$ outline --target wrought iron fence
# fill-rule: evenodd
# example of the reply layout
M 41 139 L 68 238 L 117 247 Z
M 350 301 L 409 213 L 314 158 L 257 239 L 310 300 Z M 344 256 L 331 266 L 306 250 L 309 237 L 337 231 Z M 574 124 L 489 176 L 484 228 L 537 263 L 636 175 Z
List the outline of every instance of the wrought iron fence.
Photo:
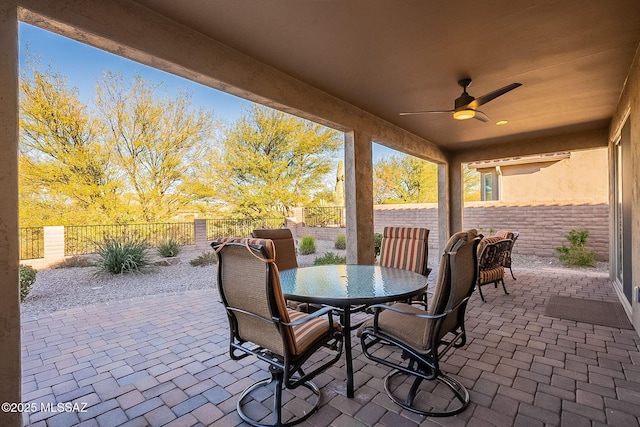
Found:
M 303 209 L 304 225 L 308 227 L 344 227 L 346 223 L 345 218 L 346 215 L 344 207 L 311 207 Z
M 248 237 L 254 229 L 269 228 L 267 229 L 277 228 L 281 228 L 285 226 L 285 218 L 269 218 L 257 219 L 243 218 L 241 219 L 207 219 L 207 239 L 212 240 L 223 236 L 244 237 Z
M 20 260 L 44 258 L 44 231 L 43 227 L 19 227 Z
M 141 239 L 145 240 L 150 247 L 156 247 L 171 239 L 182 245 L 195 245 L 195 239 L 194 226 L 193 222 L 184 222 L 180 223 L 159 223 L 137 224 L 107 225 L 65 226 L 65 255 L 70 256 L 96 252 L 99 243 L 106 239 L 124 237 Z

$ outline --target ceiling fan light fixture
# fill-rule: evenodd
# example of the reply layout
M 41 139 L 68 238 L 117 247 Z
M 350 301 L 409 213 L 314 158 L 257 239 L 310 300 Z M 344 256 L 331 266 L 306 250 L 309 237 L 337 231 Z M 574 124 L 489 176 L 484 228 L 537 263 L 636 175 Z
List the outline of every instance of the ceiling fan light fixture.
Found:
M 471 109 L 459 109 L 461 110 L 454 111 L 453 116 L 454 119 L 459 120 L 466 120 L 474 118 L 476 114 L 475 110 Z

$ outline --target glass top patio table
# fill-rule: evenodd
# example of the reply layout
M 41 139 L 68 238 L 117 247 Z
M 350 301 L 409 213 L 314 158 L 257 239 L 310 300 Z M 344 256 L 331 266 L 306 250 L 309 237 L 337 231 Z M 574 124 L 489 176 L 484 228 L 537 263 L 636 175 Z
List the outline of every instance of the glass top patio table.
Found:
M 382 303 L 403 300 L 422 294 L 426 289 L 428 285 L 426 276 L 407 270 L 370 265 L 327 265 L 321 266 L 303 267 L 280 271 L 280 280 L 283 293 L 286 299 L 303 302 L 331 305 L 343 309 L 342 322 L 345 331 L 344 338 L 344 343 L 347 372 L 347 397 L 353 397 L 353 372 L 351 348 L 351 312 L 353 306 L 365 306 Z

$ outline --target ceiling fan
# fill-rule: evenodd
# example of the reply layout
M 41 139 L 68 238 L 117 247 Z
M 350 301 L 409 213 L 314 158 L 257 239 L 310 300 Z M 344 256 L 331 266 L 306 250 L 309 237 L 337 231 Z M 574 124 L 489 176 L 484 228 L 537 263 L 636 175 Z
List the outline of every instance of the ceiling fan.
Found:
M 463 93 L 454 101 L 454 109 L 450 110 L 431 110 L 411 112 L 404 112 L 400 113 L 401 116 L 434 113 L 453 113 L 453 118 L 457 120 L 465 120 L 474 118 L 487 123 L 490 119 L 482 112 L 476 109 L 481 106 L 510 91 L 520 86 L 520 83 L 513 83 L 479 97 L 475 98 L 467 93 L 467 89 L 472 81 L 469 77 L 458 81 L 459 86 L 463 87 Z

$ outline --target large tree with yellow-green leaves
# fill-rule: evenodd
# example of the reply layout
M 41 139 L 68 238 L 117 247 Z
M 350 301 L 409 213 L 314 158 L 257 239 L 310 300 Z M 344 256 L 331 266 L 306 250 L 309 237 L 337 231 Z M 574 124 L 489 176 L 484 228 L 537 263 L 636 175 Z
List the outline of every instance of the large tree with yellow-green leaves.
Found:
M 103 126 L 80 101 L 77 91 L 69 87 L 66 78 L 53 70 L 41 71 L 32 68 L 30 76 L 23 74 L 20 84 L 20 208 L 21 223 L 30 225 L 82 223 L 98 221 L 116 216 L 121 209 L 118 200 L 120 183 L 114 171 L 111 154 L 103 145 Z
M 240 217 L 245 216 L 255 218 L 287 214 L 293 207 L 304 206 L 312 201 L 315 195 L 327 189 L 325 177 L 334 176 L 337 163 L 336 156 L 342 145 L 342 134 L 332 129 L 264 106 L 254 105 L 235 123 L 225 130 L 218 152 L 211 160 L 212 182 L 216 184 L 218 200 L 222 209 Z
M 438 186 L 437 165 L 433 163 L 405 154 L 398 154 L 382 158 L 374 164 L 374 203 L 379 204 L 406 203 L 435 203 L 438 199 Z M 476 171 L 465 166 L 463 172 L 464 198 L 468 201 L 479 200 L 479 178 Z
M 198 196 L 194 190 L 208 165 L 201 160 L 211 148 L 215 126 L 211 113 L 193 108 L 189 94 L 179 93 L 175 96 L 166 96 L 161 85 L 150 84 L 137 76 L 127 80 L 119 74 L 106 73 L 99 83 L 96 105 L 86 105 L 81 101 L 77 90 L 70 87 L 66 78 L 54 70 L 42 70 L 32 63 L 21 75 L 20 90 L 20 216 L 22 226 L 169 221 L 175 215 L 188 209 Z
M 123 190 L 132 195 L 136 201 L 137 215 L 143 222 L 167 221 L 176 213 L 190 208 L 193 198 L 192 186 L 200 179 L 202 171 L 209 166 L 201 159 L 212 146 L 215 126 L 211 112 L 193 108 L 189 93 L 180 93 L 172 98 L 161 93 L 162 85 L 154 85 L 147 82 L 139 75 L 127 80 L 122 75 L 106 72 L 98 86 L 96 103 L 102 120 L 106 127 L 105 144 L 111 150 L 123 184 Z

